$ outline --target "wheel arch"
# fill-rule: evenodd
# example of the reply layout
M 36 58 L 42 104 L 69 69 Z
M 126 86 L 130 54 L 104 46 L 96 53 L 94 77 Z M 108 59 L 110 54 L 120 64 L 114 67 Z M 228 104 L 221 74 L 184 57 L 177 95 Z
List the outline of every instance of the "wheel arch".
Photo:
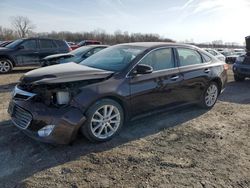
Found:
M 128 104 L 122 99 L 121 98 L 121 97 L 114 95 L 106 95 L 104 96 L 103 96 L 97 99 L 92 103 L 88 106 L 88 109 L 95 103 L 101 100 L 108 99 L 112 100 L 116 102 L 120 105 L 121 105 L 122 108 L 124 112 L 124 118 L 126 122 L 129 118 L 130 117 L 129 108 Z
M 0 55 L 0 58 L 5 58 L 10 60 L 14 68 L 16 66 L 16 62 L 15 62 L 14 58 L 10 57 L 12 56 L 6 55 Z
M 214 78 L 210 81 L 211 82 L 209 83 L 214 82 L 218 85 L 219 89 L 219 93 L 221 93 L 222 86 L 222 82 L 220 78 L 218 77 Z

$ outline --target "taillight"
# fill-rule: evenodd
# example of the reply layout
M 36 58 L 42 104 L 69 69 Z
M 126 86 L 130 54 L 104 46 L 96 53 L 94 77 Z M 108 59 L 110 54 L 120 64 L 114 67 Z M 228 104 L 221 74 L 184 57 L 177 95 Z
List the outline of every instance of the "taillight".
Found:
M 72 49 L 73 48 L 69 47 L 69 51 L 72 51 Z
M 224 64 L 224 70 L 228 71 L 227 70 L 229 69 L 229 65 L 228 64 Z

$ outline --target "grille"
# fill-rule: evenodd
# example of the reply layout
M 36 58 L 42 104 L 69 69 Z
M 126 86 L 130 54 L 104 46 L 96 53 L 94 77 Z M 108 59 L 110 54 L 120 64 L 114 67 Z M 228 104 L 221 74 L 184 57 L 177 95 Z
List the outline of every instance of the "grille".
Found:
M 17 105 L 11 104 L 12 106 L 10 107 L 12 110 L 11 114 L 13 123 L 18 127 L 22 129 L 27 129 L 27 128 L 30 124 L 32 120 L 32 116 L 29 112 L 22 108 Z

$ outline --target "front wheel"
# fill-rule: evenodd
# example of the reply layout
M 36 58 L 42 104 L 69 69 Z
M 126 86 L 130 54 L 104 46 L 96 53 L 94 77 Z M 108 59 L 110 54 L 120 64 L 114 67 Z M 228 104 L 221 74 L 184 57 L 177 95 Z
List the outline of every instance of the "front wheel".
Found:
M 5 58 L 1 58 L 0 61 L 0 74 L 6 73 L 10 72 L 13 68 L 13 64 L 12 63 L 9 59 Z
M 217 83 L 213 82 L 212 81 L 206 89 L 202 97 L 201 102 L 201 106 L 204 108 L 208 109 L 212 108 L 215 104 L 217 100 L 219 93 L 219 88 Z
M 87 112 L 86 111 L 87 120 L 83 126 L 81 127 L 81 131 L 90 141 L 94 142 L 99 141 L 97 142 L 102 142 L 110 140 L 112 138 L 118 133 L 122 126 L 124 121 L 124 113 L 122 108 L 120 104 L 113 100 L 107 99 L 102 99 L 91 106 Z
M 243 76 L 234 74 L 234 78 L 236 82 L 241 82 L 245 80 L 245 77 Z

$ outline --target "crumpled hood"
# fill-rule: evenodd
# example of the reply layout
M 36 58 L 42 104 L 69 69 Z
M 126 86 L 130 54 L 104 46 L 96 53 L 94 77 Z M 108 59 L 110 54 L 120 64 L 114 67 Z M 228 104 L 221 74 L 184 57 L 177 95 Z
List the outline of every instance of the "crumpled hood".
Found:
M 20 80 L 22 83 L 37 84 L 46 84 L 61 83 L 79 81 L 83 80 L 102 79 L 107 78 L 107 77 L 112 75 L 114 73 L 113 72 L 100 69 L 92 68 L 87 66 L 81 65 L 74 63 L 67 63 L 65 64 L 55 65 L 37 69 L 26 73 L 23 76 Z
M 75 55 L 68 53 L 60 53 L 62 54 L 58 54 L 50 55 L 45 57 L 44 60 L 50 60 L 56 58 L 72 57 Z

